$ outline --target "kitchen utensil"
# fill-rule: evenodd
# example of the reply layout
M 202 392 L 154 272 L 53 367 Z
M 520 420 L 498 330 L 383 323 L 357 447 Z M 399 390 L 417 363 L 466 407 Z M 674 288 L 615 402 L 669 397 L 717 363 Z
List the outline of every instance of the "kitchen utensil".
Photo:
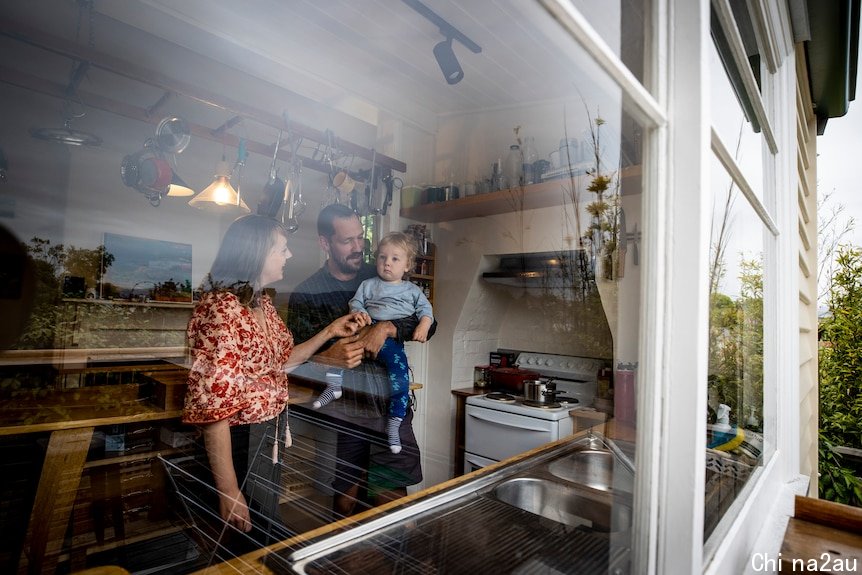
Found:
M 489 381 L 491 365 L 479 365 L 474 367 L 474 375 L 473 382 L 475 387 L 483 388 L 489 385 L 490 381 Z
M 497 367 L 490 370 L 490 382 L 492 388 L 505 390 L 520 394 L 524 391 L 524 381 L 539 379 L 540 374 L 534 371 L 521 369 L 516 367 Z
M 185 150 L 190 142 L 190 129 L 187 123 L 182 118 L 176 117 L 165 117 L 158 125 L 155 131 L 155 142 L 159 149 L 165 152 L 170 153 L 178 154 Z
M 538 379 L 533 380 L 526 380 L 523 382 L 525 399 L 531 401 L 538 403 L 545 403 L 549 404 L 556 403 L 558 399 L 557 396 L 566 392 L 556 390 L 556 385 L 552 380 Z
M 351 193 L 354 189 L 356 185 L 356 181 L 351 178 L 346 171 L 340 171 L 333 177 L 333 185 L 339 192 L 346 195 Z
M 285 195 L 285 182 L 277 176 L 276 162 L 283 131 L 279 131 L 278 137 L 274 147 L 273 157 L 271 164 L 269 178 L 264 187 L 263 195 L 257 207 L 257 214 L 275 218 L 284 203 Z

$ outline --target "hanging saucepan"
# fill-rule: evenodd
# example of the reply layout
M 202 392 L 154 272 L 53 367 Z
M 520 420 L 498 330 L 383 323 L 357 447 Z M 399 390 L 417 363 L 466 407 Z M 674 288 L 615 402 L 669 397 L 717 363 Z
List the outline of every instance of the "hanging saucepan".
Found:
M 282 131 L 280 131 L 275 146 L 268 180 L 264 187 L 262 198 L 258 204 L 257 209 L 257 214 L 275 218 L 284 203 L 285 193 L 285 182 L 277 176 L 276 163 L 279 147 L 282 135 Z
M 145 195 L 153 206 L 159 206 L 162 194 L 165 193 L 173 178 L 173 172 L 168 160 L 145 149 L 130 155 L 125 156 L 121 164 L 121 177 L 124 184 L 135 189 Z
M 171 183 L 173 174 L 170 164 L 166 159 L 156 156 L 143 157 L 139 164 L 139 169 L 140 185 L 151 190 L 164 192 Z

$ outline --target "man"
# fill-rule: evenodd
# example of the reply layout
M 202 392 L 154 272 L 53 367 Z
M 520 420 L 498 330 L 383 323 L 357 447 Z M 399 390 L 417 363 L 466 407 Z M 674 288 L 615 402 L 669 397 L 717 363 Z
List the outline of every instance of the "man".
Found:
M 408 409 L 399 431 L 403 450 L 397 454 L 390 453 L 384 434 L 390 385 L 385 367 L 373 360 L 388 336 L 408 342 L 419 320 L 414 317 L 401 320 L 377 322 L 356 336 L 337 340 L 311 359 L 317 363 L 347 368 L 361 363 L 354 369 L 345 370 L 343 374 L 343 396 L 321 409 L 321 413 L 338 419 L 340 428 L 337 441 L 334 511 L 342 517 L 356 512 L 356 504 L 364 494 L 377 505 L 403 496 L 407 486 L 420 482 L 422 478 L 419 449 L 412 428 L 412 409 Z M 287 322 L 297 342 L 305 341 L 334 319 L 348 312 L 348 302 L 354 295 L 361 282 L 376 275 L 375 266 L 364 264 L 363 255 L 365 244 L 364 232 L 357 215 L 344 204 L 332 204 L 323 209 L 318 218 L 319 245 L 328 257 L 323 267 L 299 285 L 290 297 Z M 429 338 L 436 330 L 436 321 L 429 332 Z M 359 492 L 365 486 L 367 494 Z

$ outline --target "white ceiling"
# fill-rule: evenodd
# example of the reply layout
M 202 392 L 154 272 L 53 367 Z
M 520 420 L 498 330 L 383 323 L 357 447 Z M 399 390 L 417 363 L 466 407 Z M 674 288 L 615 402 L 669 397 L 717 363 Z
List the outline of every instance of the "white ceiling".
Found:
M 438 116 L 502 108 L 571 97 L 575 78 L 582 77 L 587 66 L 574 61 L 580 52 L 545 12 L 526 0 L 426 0 L 426 5 L 483 48 L 477 55 L 455 41 L 454 49 L 466 76 L 458 85 L 447 85 L 431 50 L 443 37 L 437 27 L 400 0 L 97 0 L 91 22 L 76 0 L 31 0 L 27 2 L 3 3 L 4 19 L 86 46 L 91 39 L 95 50 L 279 116 L 286 111 L 295 119 L 324 131 L 332 119 L 325 110 L 334 110 L 374 126 L 385 113 L 434 133 Z M 12 39 L 8 34 L 0 38 L 1 64 L 66 85 L 73 61 Z M 165 91 L 91 67 L 79 89 L 145 108 L 155 104 Z M 187 119 L 215 128 L 230 118 L 224 111 L 188 101 Z

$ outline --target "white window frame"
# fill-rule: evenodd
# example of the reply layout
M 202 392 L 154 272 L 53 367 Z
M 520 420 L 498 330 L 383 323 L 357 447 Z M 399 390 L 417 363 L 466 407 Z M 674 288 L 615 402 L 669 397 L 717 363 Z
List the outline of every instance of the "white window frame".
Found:
M 768 219 L 764 250 L 765 269 L 764 290 L 772 295 L 764 311 L 764 408 L 773 426 L 765 431 L 775 440 L 775 449 L 754 476 L 717 529 L 708 548 L 702 544 L 706 437 L 704 409 L 706 397 L 708 310 L 708 269 L 712 199 L 709 174 L 713 147 L 709 102 L 710 0 L 654 0 L 650 16 L 652 51 L 650 90 L 645 90 L 568 0 L 540 0 L 633 102 L 647 131 L 644 161 L 644 220 L 643 253 L 637 443 L 637 474 L 632 573 L 744 572 L 756 541 L 763 542 L 765 519 L 776 514 L 776 507 L 792 495 L 786 485 L 797 475 L 799 462 L 798 299 L 796 213 L 795 67 L 788 14 L 784 5 L 758 3 L 759 31 L 774 35 L 765 39 L 770 47 L 759 114 L 764 131 L 764 197 L 758 213 Z

